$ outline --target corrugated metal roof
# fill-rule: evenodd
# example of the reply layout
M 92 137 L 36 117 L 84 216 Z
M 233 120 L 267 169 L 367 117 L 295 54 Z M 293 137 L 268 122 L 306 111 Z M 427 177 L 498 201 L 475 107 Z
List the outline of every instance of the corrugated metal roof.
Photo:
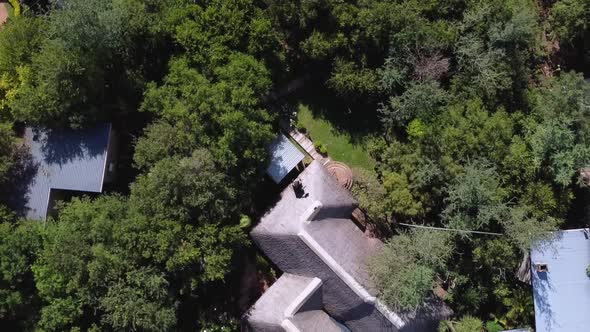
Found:
M 280 183 L 284 177 L 304 159 L 304 155 L 284 134 L 279 134 L 277 138 L 272 142 L 269 148 L 270 156 L 270 163 L 267 169 L 269 175 L 276 183 Z
M 26 128 L 24 140 L 30 150 L 31 160 L 30 164 L 31 168 L 30 176 L 22 179 L 23 184 L 27 189 L 25 194 L 20 198 L 27 217 L 33 219 L 42 220 L 46 217 L 51 189 L 58 189 L 91 192 L 101 192 L 106 163 L 108 144 L 111 128 L 111 124 L 103 124 L 89 130 L 52 130 L 36 128 Z
M 590 241 L 588 229 L 579 229 L 556 232 L 551 240 L 537 246 L 531 251 L 532 275 L 535 310 L 536 332 L 561 332 L 588 331 L 590 327 L 590 279 L 586 274 L 586 269 L 590 264 Z M 538 272 L 535 264 L 547 264 L 547 272 Z

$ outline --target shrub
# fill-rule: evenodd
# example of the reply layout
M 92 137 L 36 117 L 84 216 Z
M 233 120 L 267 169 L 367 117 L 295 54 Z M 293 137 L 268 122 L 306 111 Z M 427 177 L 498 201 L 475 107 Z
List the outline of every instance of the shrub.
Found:
M 504 329 L 498 322 L 494 321 L 488 321 L 485 326 L 486 332 L 500 332 L 504 330 Z
M 319 151 L 321 154 L 326 155 L 328 154 L 327 146 L 322 143 L 323 142 L 318 141 L 314 143 L 314 145 L 315 149 Z
M 301 133 L 306 134 L 307 132 L 307 130 L 303 124 L 299 123 L 298 123 L 296 127 L 297 131 L 299 131 Z
M 411 139 L 421 139 L 425 137 L 427 133 L 427 126 L 419 119 L 413 119 L 409 124 L 406 130 L 408 135 Z
M 586 273 L 589 278 L 590 278 L 590 264 L 586 269 Z
M 14 11 L 14 16 L 19 16 L 21 11 L 21 9 L 20 4 L 18 0 L 9 0 L 10 5 L 13 7 Z
M 240 222 L 239 224 L 240 228 L 245 229 L 250 227 L 251 225 L 251 219 L 249 216 L 242 214 L 240 218 Z
M 464 316 L 461 320 L 457 321 L 450 321 L 446 320 L 441 322 L 439 326 L 438 332 L 479 332 L 483 331 L 483 323 L 478 319 L 474 317 L 467 315 L 469 316 Z

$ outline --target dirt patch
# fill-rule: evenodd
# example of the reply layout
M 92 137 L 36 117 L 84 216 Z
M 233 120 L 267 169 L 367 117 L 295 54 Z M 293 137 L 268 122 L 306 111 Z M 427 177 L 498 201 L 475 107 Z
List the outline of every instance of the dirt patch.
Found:
M 0 3 L 0 26 L 1 26 L 5 23 L 8 18 L 8 9 L 6 6 L 8 5 L 5 3 Z

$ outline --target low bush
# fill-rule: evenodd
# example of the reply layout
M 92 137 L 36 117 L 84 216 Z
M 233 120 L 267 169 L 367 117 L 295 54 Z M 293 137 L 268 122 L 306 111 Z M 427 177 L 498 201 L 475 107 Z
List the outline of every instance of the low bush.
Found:
M 307 132 L 307 130 L 305 126 L 299 123 L 298 123 L 296 127 L 297 131 L 298 131 L 303 134 L 306 134 Z
M 240 222 L 239 224 L 240 228 L 245 229 L 249 228 L 251 225 L 251 219 L 249 216 L 242 214 L 240 218 Z
M 14 10 L 14 16 L 19 16 L 21 12 L 21 9 L 20 4 L 18 0 L 10 0 L 8 1 L 13 8 Z
M 326 155 L 328 154 L 327 146 L 322 143 L 323 142 L 318 141 L 314 143 L 314 145 L 315 149 L 319 151 L 321 154 Z

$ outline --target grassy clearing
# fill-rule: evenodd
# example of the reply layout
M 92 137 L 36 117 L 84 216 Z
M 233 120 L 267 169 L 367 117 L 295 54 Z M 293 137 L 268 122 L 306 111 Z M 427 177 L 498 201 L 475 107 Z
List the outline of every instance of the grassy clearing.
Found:
M 9 18 L 13 18 L 14 16 L 14 8 L 8 3 L 3 3 L 4 6 L 7 12 L 7 14 Z
M 320 142 L 326 145 L 328 150 L 328 155 L 334 160 L 344 162 L 352 168 L 362 168 L 370 171 L 374 170 L 375 162 L 369 155 L 366 147 L 369 137 L 359 140 L 353 141 L 348 133 L 338 130 L 328 121 L 322 118 L 314 117 L 308 106 L 301 104 L 298 107 L 298 125 L 306 128 L 308 134 L 315 143 Z

